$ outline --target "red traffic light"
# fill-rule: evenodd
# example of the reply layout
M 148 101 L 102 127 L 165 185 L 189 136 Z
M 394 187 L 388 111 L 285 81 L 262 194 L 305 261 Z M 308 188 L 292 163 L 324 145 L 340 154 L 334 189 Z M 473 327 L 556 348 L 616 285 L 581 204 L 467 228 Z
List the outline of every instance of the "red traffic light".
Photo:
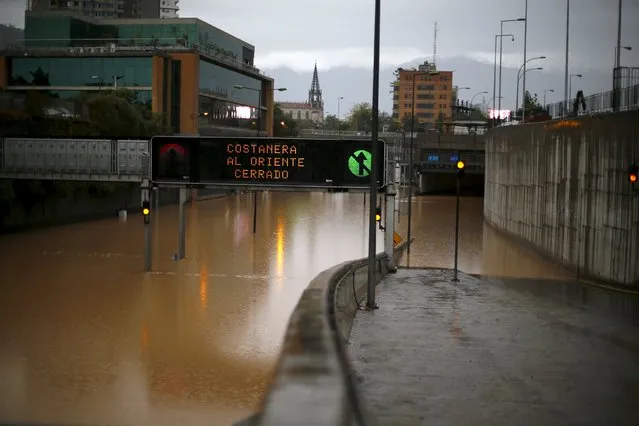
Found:
M 639 165 L 636 164 L 638 163 L 633 163 L 629 170 L 629 176 L 628 176 L 630 183 L 635 184 L 636 184 L 639 178 Z

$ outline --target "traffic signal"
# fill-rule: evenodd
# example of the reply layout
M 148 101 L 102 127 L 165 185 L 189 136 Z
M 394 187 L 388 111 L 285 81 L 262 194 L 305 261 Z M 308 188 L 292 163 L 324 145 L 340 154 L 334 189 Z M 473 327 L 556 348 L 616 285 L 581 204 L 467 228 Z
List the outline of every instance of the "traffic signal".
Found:
M 142 213 L 144 217 L 144 223 L 149 225 L 150 221 L 150 211 L 151 213 L 150 206 L 150 201 L 146 200 L 142 202 Z
M 376 209 L 375 218 L 376 221 L 381 223 L 381 207 L 377 207 Z
M 465 175 L 465 169 L 466 165 L 465 165 L 464 161 L 460 160 L 458 162 L 457 160 L 456 166 L 459 178 Z
M 638 184 L 637 183 L 639 179 L 639 165 L 635 162 L 630 166 L 629 170 L 629 174 L 628 178 L 630 183 L 634 186 Z

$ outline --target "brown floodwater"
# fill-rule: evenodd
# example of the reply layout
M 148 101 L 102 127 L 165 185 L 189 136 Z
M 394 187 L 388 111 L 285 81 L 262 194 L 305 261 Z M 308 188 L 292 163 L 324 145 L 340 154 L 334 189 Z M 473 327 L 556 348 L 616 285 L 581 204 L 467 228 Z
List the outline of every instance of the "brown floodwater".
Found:
M 166 206 L 153 213 L 153 273 L 143 273 L 143 227 L 141 217 L 131 215 L 125 222 L 114 218 L 0 237 L 0 422 L 37 422 L 76 425 L 160 425 L 189 424 L 228 425 L 251 414 L 257 408 L 273 371 L 288 318 L 309 281 L 321 271 L 342 261 L 363 257 L 367 252 L 367 211 L 363 194 L 262 192 L 258 197 L 257 234 L 252 234 L 252 196 L 248 194 L 188 204 L 186 259 L 174 262 L 178 239 L 177 206 Z M 469 273 L 503 276 L 561 278 L 567 273 L 482 226 L 482 198 L 461 199 L 460 269 Z M 451 197 L 415 197 L 413 207 L 413 236 L 417 239 L 403 265 L 452 267 L 455 198 Z M 403 214 L 399 216 L 398 233 L 406 238 L 406 199 L 397 201 Z M 382 233 L 378 231 L 378 250 L 382 250 Z

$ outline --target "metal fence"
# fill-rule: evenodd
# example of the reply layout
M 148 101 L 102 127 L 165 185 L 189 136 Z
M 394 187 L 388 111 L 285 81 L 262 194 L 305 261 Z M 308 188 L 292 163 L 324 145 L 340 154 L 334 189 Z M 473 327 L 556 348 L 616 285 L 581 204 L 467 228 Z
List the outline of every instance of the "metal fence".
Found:
M 617 111 L 627 111 L 639 109 L 639 85 L 635 85 L 629 87 L 621 88 L 614 91 L 604 92 L 585 97 L 577 103 L 577 98 L 572 98 L 566 107 L 565 102 L 559 102 L 548 105 L 548 112 L 551 117 L 558 118 L 580 115 L 587 115 L 601 113 L 607 113 Z M 615 103 L 615 96 L 619 98 Z M 614 108 L 616 102 L 618 107 Z

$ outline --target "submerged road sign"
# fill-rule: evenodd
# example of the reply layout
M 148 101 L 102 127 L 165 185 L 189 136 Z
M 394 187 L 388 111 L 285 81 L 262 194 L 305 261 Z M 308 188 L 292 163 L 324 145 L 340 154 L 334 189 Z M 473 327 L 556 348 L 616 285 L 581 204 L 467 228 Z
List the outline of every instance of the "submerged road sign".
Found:
M 378 161 L 378 186 L 382 186 L 384 171 L 384 142 L 379 141 L 375 156 L 372 152 L 372 142 L 364 140 L 331 140 L 280 138 L 220 137 L 156 136 L 151 141 L 152 180 L 156 183 L 201 185 L 207 186 L 328 187 L 363 189 L 369 187 L 372 161 Z
M 394 232 L 393 237 L 393 246 L 395 246 L 395 247 L 401 243 L 402 241 L 402 239 L 400 235 L 396 232 Z

